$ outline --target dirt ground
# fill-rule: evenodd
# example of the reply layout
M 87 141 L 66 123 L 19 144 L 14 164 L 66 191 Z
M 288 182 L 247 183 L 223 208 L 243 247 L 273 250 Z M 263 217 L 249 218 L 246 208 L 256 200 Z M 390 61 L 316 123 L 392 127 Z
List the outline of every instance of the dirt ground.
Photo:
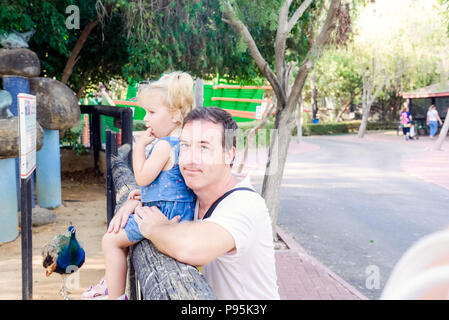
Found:
M 56 216 L 55 223 L 33 228 L 33 299 L 41 299 L 62 300 L 62 296 L 58 294 L 62 283 L 61 275 L 55 273 L 47 278 L 42 263 L 41 248 L 57 234 L 67 234 L 67 228 L 71 221 L 76 229 L 76 236 L 83 246 L 86 253 L 86 259 L 77 276 L 73 275 L 69 285 L 74 289 L 69 292 L 70 299 L 80 299 L 81 293 L 91 285 L 95 285 L 104 273 L 104 265 L 101 244 L 102 236 L 106 230 L 106 195 L 104 178 L 95 174 L 92 169 L 80 172 L 62 174 L 62 195 L 63 205 L 53 210 Z M 0 244 L 0 294 L 0 299 L 22 299 L 21 278 L 21 241 L 20 233 L 18 238 L 11 242 Z

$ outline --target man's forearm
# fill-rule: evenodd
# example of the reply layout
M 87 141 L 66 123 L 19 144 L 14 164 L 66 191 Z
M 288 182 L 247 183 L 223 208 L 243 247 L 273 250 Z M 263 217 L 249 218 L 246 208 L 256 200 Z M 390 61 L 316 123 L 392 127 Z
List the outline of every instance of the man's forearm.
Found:
M 192 243 L 192 239 L 190 236 L 194 231 L 193 223 L 187 222 L 174 224 L 166 224 L 153 226 L 151 231 L 147 237 L 159 251 L 179 261 L 188 263 L 190 262 L 185 261 L 185 256 L 190 250 L 194 249 L 195 244 Z
M 234 240 L 231 235 L 220 226 L 211 222 L 185 222 L 174 224 L 167 224 L 155 226 L 149 236 L 149 239 L 159 251 L 181 262 L 196 266 L 201 265 L 206 265 L 219 256 L 235 248 Z
M 217 257 L 236 248 L 233 236 L 223 227 L 216 223 L 207 221 L 186 221 L 178 224 L 176 220 L 169 221 L 156 207 L 142 207 L 136 213 L 136 221 L 139 227 L 140 232 L 146 239 L 150 240 L 159 251 L 179 261 L 193 265 L 205 265 Z

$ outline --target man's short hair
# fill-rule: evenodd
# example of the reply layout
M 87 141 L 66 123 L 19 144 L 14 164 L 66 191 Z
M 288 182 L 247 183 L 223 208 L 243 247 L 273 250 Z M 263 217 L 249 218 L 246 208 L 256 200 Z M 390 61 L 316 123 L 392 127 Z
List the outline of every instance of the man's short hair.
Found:
M 224 110 L 217 107 L 198 107 L 190 111 L 184 119 L 182 127 L 183 127 L 188 123 L 197 120 L 204 120 L 222 124 L 223 130 L 222 139 L 222 143 L 223 149 L 227 151 L 236 146 L 236 138 L 238 126 L 236 122 L 232 117 L 231 114 Z

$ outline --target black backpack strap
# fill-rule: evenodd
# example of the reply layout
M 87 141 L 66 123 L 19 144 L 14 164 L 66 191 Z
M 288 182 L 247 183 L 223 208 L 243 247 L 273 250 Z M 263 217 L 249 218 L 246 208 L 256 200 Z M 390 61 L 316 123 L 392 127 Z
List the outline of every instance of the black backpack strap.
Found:
M 250 188 L 246 187 L 240 187 L 238 188 L 232 189 L 224 194 L 215 201 L 211 206 L 206 213 L 203 218 L 203 220 L 209 218 L 212 214 L 215 209 L 220 202 L 230 194 L 234 192 L 234 191 L 243 190 L 254 192 L 256 192 L 256 191 Z

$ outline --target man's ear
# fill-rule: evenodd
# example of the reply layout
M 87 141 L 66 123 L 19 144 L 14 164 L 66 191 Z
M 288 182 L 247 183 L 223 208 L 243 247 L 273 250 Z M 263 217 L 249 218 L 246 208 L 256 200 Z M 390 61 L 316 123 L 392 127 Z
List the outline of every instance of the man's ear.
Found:
M 234 161 L 236 153 L 236 147 L 233 146 L 232 148 L 227 151 L 225 151 L 225 164 L 228 165 L 232 164 L 233 160 Z

